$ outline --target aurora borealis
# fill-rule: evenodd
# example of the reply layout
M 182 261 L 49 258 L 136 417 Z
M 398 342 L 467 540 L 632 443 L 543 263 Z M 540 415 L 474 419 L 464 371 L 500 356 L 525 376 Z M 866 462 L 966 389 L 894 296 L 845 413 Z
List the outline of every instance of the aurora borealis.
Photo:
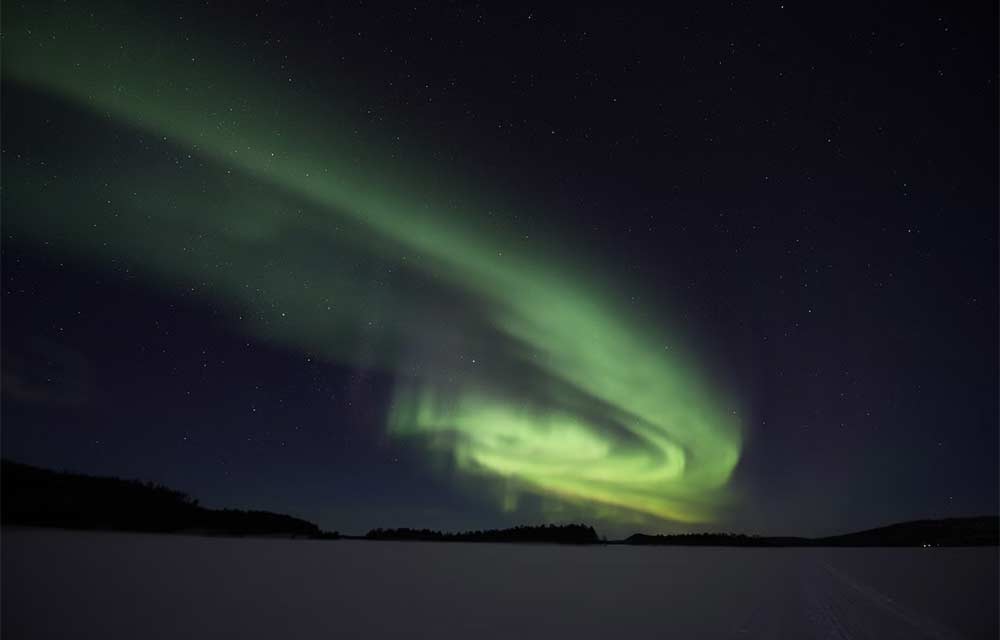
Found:
M 996 493 L 981 488 L 994 467 L 993 366 L 983 355 L 995 314 L 991 238 L 978 137 L 913 134 L 951 101 L 916 108 L 882 80 L 917 69 L 910 49 L 896 45 L 851 85 L 821 45 L 798 43 L 798 27 L 777 14 L 748 36 L 748 15 L 717 25 L 697 11 L 654 19 L 618 14 L 442 8 L 372 9 L 98 3 L 14 2 L 3 5 L 4 124 L 3 191 L 6 449 L 40 465 L 169 470 L 181 489 L 328 519 L 352 517 L 368 526 L 493 526 L 535 519 L 592 521 L 623 532 L 734 526 L 822 532 L 882 521 L 888 504 L 900 520 L 938 510 L 974 511 Z M 800 66 L 787 52 L 794 44 L 812 52 Z M 891 118 L 853 96 L 870 96 Z
M 9 222 L 27 233 L 55 231 L 67 250 L 89 257 L 126 256 L 150 276 L 185 287 L 205 280 L 211 293 L 240 308 L 248 319 L 244 329 L 293 348 L 351 364 L 384 368 L 399 377 L 390 417 L 392 434 L 448 443 L 460 471 L 488 474 L 504 483 L 507 493 L 535 492 L 586 507 L 618 508 L 669 521 L 710 521 L 738 461 L 742 437 L 734 403 L 706 384 L 691 356 L 665 350 L 663 344 L 684 341 L 666 333 L 664 322 L 628 305 L 596 267 L 567 257 L 576 249 L 558 236 L 547 240 L 557 246 L 523 242 L 499 228 L 482 230 L 485 204 L 461 197 L 462 189 L 443 185 L 430 193 L 417 185 L 433 179 L 429 170 L 416 177 L 405 162 L 386 167 L 385 154 L 373 149 L 359 162 L 336 116 L 277 87 L 241 86 L 254 69 L 230 69 L 199 46 L 174 47 L 170 39 L 118 17 L 114 33 L 127 42 L 114 46 L 95 17 L 69 20 L 60 12 L 57 22 L 25 18 L 37 26 L 32 32 L 14 31 L 8 39 L 5 67 L 10 77 L 174 144 L 228 172 L 240 172 L 311 205 L 313 213 L 296 216 L 286 202 L 218 202 L 210 195 L 179 195 L 168 177 L 136 175 L 128 190 L 143 189 L 137 205 L 125 189 L 109 188 L 110 215 L 99 219 L 66 217 L 67 204 L 89 195 L 37 187 L 43 176 L 15 175 L 10 200 L 41 217 Z M 389 273 L 397 282 L 371 301 L 366 279 L 323 259 L 348 253 L 372 273 Z M 268 118 L 283 104 L 293 105 L 297 121 L 279 132 Z M 210 260 L 195 249 L 178 251 L 187 237 L 221 244 Z M 228 126 L 219 104 L 241 104 L 240 126 Z M 140 33 L 164 44 L 143 49 L 128 42 Z M 280 256 L 281 273 L 268 272 L 263 256 Z M 436 295 L 413 295 L 428 282 L 440 289 Z M 270 307 L 256 299 L 261 288 L 269 292 Z M 199 71 L 185 85 L 192 59 Z M 87 233 L 91 224 L 102 227 L 99 235 Z M 340 228 L 353 227 L 347 240 Z

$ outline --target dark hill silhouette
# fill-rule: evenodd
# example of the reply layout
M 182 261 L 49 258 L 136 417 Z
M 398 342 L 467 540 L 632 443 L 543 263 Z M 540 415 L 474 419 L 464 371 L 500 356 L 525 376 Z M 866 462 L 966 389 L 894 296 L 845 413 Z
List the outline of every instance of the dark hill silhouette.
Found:
M 984 516 L 979 517 L 910 521 L 848 534 L 817 538 L 791 537 L 767 537 L 728 533 L 702 533 L 675 535 L 657 535 L 635 534 L 624 540 L 623 544 L 638 545 L 686 546 L 804 547 L 874 547 L 969 546 L 995 546 L 1000 544 L 1000 516 Z
M 202 508 L 196 500 L 181 492 L 159 485 L 131 480 L 52 471 L 4 460 L 0 464 L 0 519 L 4 525 L 48 526 L 81 529 L 102 529 L 153 532 L 191 532 L 226 535 L 267 535 L 318 538 L 338 536 L 323 532 L 313 523 L 286 515 L 262 511 Z
M 1000 516 L 982 516 L 976 517 L 911 521 L 863 531 L 817 539 L 816 543 L 825 546 L 985 546 L 1000 544 Z
M 519 526 L 514 528 L 483 530 L 454 533 L 449 533 L 424 529 L 419 530 L 406 528 L 394 529 L 373 529 L 366 534 L 365 539 L 372 540 L 404 540 L 454 542 L 535 542 L 566 544 L 596 544 L 601 542 L 593 528 L 585 524 L 551 525 L 537 526 Z

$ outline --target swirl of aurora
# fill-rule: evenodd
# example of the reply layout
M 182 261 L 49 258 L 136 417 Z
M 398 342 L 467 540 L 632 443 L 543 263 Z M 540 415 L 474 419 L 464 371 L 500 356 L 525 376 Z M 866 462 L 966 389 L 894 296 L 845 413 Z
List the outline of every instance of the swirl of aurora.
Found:
M 384 130 L 352 119 L 347 95 L 339 110 L 297 94 L 261 61 L 251 65 L 218 53 L 209 33 L 180 40 L 128 7 L 58 6 L 58 14 L 37 3 L 10 7 L 5 18 L 4 79 L 51 96 L 70 117 L 94 119 L 126 135 L 152 136 L 177 156 L 200 162 L 198 183 L 154 150 L 109 184 L 102 169 L 113 160 L 100 144 L 52 160 L 75 178 L 52 182 L 45 166 L 9 162 L 4 168 L 4 223 L 20 235 L 99 265 L 125 261 L 158 286 L 192 288 L 240 314 L 246 332 L 291 350 L 393 375 L 395 390 L 385 427 L 393 437 L 412 439 L 449 458 L 453 470 L 495 480 L 506 495 L 528 493 L 585 511 L 688 522 L 710 521 L 729 498 L 728 483 L 741 454 L 741 430 L 732 401 L 711 386 L 691 355 L 665 345 L 683 342 L 655 311 L 630 303 L 633 286 L 578 258 L 585 250 L 560 231 L 529 238 L 490 214 L 502 205 L 435 167 L 419 151 L 390 150 Z

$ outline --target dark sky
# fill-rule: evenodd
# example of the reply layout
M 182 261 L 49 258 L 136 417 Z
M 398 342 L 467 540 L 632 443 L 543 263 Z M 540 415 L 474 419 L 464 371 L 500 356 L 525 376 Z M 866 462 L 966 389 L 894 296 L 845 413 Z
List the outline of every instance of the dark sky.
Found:
M 155 480 L 194 494 L 208 505 L 281 510 L 350 533 L 381 525 L 471 529 L 586 515 L 609 535 L 634 530 L 736 529 L 764 533 L 830 533 L 916 518 L 998 512 L 997 8 L 995 4 L 698 3 L 626 9 L 455 3 L 399 7 L 249 2 L 139 6 L 6 1 L 3 30 L 2 447 L 4 457 L 50 467 Z M 579 291 L 634 307 L 698 365 L 680 366 L 680 387 L 635 373 L 656 406 L 687 404 L 688 385 L 711 399 L 696 401 L 738 417 L 742 437 L 732 474 L 711 493 L 712 518 L 694 524 L 590 509 L 587 497 L 561 512 L 559 492 L 544 483 L 519 485 L 516 505 L 490 472 L 478 473 L 390 429 L 394 399 L 412 372 L 385 352 L 430 350 L 415 378 L 451 388 L 477 352 L 504 363 L 483 378 L 501 380 L 506 403 L 571 405 L 598 423 L 616 406 L 657 421 L 604 388 L 607 372 L 632 367 L 628 350 L 603 350 L 595 386 L 537 361 L 522 370 L 516 348 L 538 347 L 495 318 L 494 297 L 516 307 L 531 296 L 506 282 L 484 284 L 474 249 L 437 232 L 452 225 L 479 243 L 525 238 L 521 273 L 572 273 L 570 289 L 545 289 L 557 298 Z M 288 140 L 278 156 L 320 158 L 324 183 L 305 188 L 291 169 L 253 168 L 191 123 L 201 116 L 227 130 L 235 154 Z M 418 258 L 404 223 L 370 223 L 362 200 L 376 208 L 390 195 L 419 209 L 425 195 L 454 209 L 426 214 L 434 244 Z M 215 219 L 268 208 L 313 221 L 299 227 L 256 213 L 253 251 L 236 250 Z M 307 318 L 284 330 L 251 309 L 296 304 Z M 553 300 L 547 316 L 570 336 L 588 326 Z M 354 162 L 364 164 L 364 185 L 342 199 L 336 187 Z M 209 263 L 257 294 L 250 303 L 207 274 Z M 324 329 L 311 302 L 328 306 L 331 289 L 344 317 Z M 689 470 L 718 455 L 715 445 L 687 444 Z M 304 230 L 342 224 L 350 235 L 335 246 Z M 633 439 L 602 423 L 591 431 L 624 447 Z M 546 394 L 518 389 L 524 370 L 546 383 Z M 702 489 L 683 486 L 672 505 L 701 502 Z M 376 355 L 344 357 L 344 343 L 368 343 Z M 464 264 L 472 275 L 439 275 Z

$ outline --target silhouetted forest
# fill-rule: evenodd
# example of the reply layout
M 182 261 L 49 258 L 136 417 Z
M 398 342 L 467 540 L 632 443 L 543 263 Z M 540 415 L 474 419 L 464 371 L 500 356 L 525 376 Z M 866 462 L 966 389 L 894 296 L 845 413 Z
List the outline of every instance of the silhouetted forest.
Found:
M 799 537 L 769 537 L 732 533 L 692 533 L 688 534 L 660 535 L 635 534 L 624 540 L 623 544 L 636 545 L 704 546 L 734 546 L 757 547 L 792 546 L 807 546 L 813 543 L 811 539 Z
M 4 460 L 0 464 L 0 522 L 5 525 L 49 526 L 66 528 L 158 532 L 179 532 L 224 535 L 258 535 L 334 539 L 342 537 L 336 532 L 324 532 L 314 523 L 286 515 L 269 512 L 205 508 L 187 494 L 153 483 L 53 471 Z M 635 534 L 615 544 L 662 546 L 728 546 L 751 547 L 862 546 L 995 546 L 1000 544 L 1000 516 L 913 521 L 847 534 L 820 538 L 759 536 L 736 533 L 696 533 L 672 535 Z M 372 529 L 362 539 L 370 540 L 408 540 L 454 542 L 536 542 L 570 544 L 605 544 L 591 526 L 583 524 L 530 526 L 449 533 L 425 529 Z
M 457 533 L 448 533 L 426 529 L 373 529 L 366 534 L 365 538 L 371 540 L 408 540 L 454 542 L 537 542 L 567 544 L 595 544 L 601 542 L 592 526 L 582 524 L 550 525 L 537 526 L 522 526 L 506 529 L 497 529 L 470 531 Z
M 97 477 L 73 473 L 57 472 L 4 460 L 0 464 L 0 517 L 5 525 L 49 526 L 82 529 L 103 529 L 154 532 L 192 532 L 231 535 L 274 535 L 316 538 L 336 538 L 337 533 L 324 533 L 313 523 L 286 515 L 263 511 L 247 511 L 231 509 L 208 509 L 200 506 L 197 500 L 181 492 L 157 484 L 107 477 Z

